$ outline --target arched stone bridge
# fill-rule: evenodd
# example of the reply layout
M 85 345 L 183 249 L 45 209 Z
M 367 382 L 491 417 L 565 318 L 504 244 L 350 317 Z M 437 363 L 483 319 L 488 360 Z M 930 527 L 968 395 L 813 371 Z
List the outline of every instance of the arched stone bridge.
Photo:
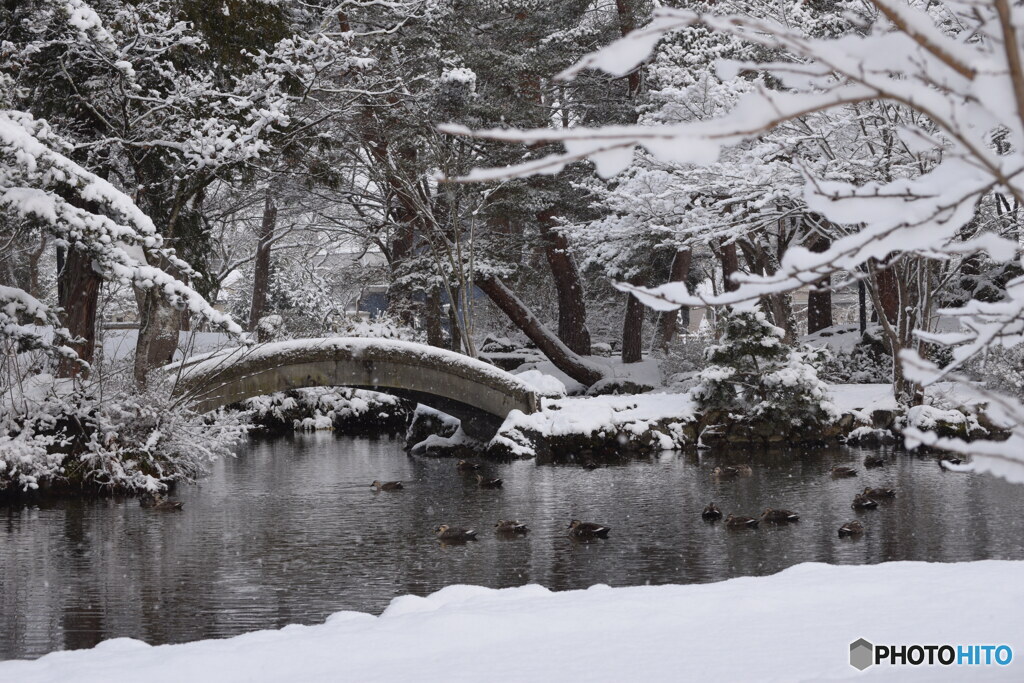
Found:
M 513 375 L 481 361 L 449 351 L 411 342 L 356 338 L 325 338 L 293 340 L 238 348 L 197 357 L 166 367 L 166 371 L 176 376 L 175 394 L 187 400 L 202 413 L 253 397 L 291 389 L 321 386 L 342 386 L 374 390 L 409 399 L 457 417 L 462 421 L 464 431 L 478 438 L 490 438 L 510 411 L 517 409 L 525 413 L 536 412 L 539 404 L 537 393 Z

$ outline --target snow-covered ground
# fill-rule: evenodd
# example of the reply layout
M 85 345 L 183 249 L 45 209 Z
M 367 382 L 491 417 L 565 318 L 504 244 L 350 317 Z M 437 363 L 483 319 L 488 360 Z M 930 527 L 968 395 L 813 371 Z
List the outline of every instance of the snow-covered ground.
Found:
M 612 381 L 626 381 L 649 387 L 658 387 L 662 385 L 662 377 L 659 360 L 650 358 L 638 363 L 624 364 L 619 357 L 586 356 L 589 362 L 602 366 L 608 379 Z M 518 374 L 530 371 L 537 371 L 555 378 L 561 382 L 569 393 L 582 393 L 586 392 L 586 387 L 570 377 L 556 367 L 548 360 L 525 363 L 512 372 Z
M 203 682 L 322 681 L 818 681 L 864 677 L 922 681 L 949 680 L 1024 680 L 1024 624 L 1018 612 L 1024 601 L 1024 562 L 985 561 L 953 564 L 902 562 L 866 566 L 798 565 L 768 577 L 735 579 L 712 584 L 610 588 L 599 585 L 583 591 L 553 592 L 535 585 L 500 590 L 453 585 L 427 597 L 397 597 L 380 617 L 350 611 L 334 614 L 324 624 L 255 632 L 233 638 L 155 647 L 130 639 L 109 640 L 90 650 L 53 653 L 35 661 L 0 662 L 0 680 L 27 683 Z M 1008 666 L 872 666 L 862 673 L 849 664 L 849 644 L 860 638 L 882 645 L 1005 644 L 1014 649 L 1014 659 Z
M 862 411 L 869 414 L 875 409 L 895 410 L 897 406 L 891 384 L 831 384 L 830 391 L 832 399 L 838 409 L 843 412 Z M 986 400 L 969 385 L 959 383 L 943 382 L 925 388 L 925 402 L 942 408 L 969 407 Z

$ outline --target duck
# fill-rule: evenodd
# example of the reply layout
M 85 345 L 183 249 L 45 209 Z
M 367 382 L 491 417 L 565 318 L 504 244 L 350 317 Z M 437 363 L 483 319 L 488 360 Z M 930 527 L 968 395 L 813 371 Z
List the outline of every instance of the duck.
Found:
M 140 497 L 140 506 L 144 508 L 166 510 L 180 510 L 184 507 L 182 502 L 169 500 L 151 493 L 147 492 Z
M 878 507 L 878 503 L 862 493 L 856 495 L 851 506 L 854 509 L 874 509 Z
M 476 539 L 477 532 L 472 529 L 468 529 L 457 527 L 452 527 L 446 524 L 442 524 L 435 529 L 435 534 L 440 541 L 447 542 L 464 542 Z
M 725 518 L 725 525 L 730 528 L 738 529 L 745 528 L 758 528 L 759 521 L 755 518 L 740 516 L 735 516 L 731 514 Z
M 374 480 L 370 486 L 378 492 L 381 491 L 390 491 L 401 490 L 404 488 L 401 481 L 394 481 L 382 482 L 379 480 Z
M 855 520 L 846 523 L 841 526 L 838 531 L 839 538 L 858 536 L 862 535 L 864 532 L 864 528 L 861 522 Z
M 589 522 L 583 522 L 575 519 L 570 522 L 568 527 L 570 536 L 577 538 L 607 538 L 610 531 L 611 527 L 605 525 Z
M 712 477 L 722 479 L 729 479 L 741 476 L 750 476 L 753 472 L 752 468 L 748 465 L 739 465 L 719 467 L 717 465 L 712 471 Z
M 496 489 L 501 488 L 503 484 L 503 480 L 499 478 L 489 479 L 484 477 L 478 473 L 476 476 L 479 488 L 486 489 Z
M 844 466 L 837 466 L 832 467 L 830 471 L 831 475 L 836 478 L 843 477 L 854 477 L 858 474 L 855 468 Z
M 767 522 L 777 524 L 782 524 L 799 521 L 799 515 L 791 511 L 783 509 L 778 509 L 766 508 L 761 516 L 761 520 Z
M 729 479 L 736 478 L 739 474 L 733 468 L 729 467 L 724 468 L 717 466 L 711 472 L 711 477 L 718 479 Z
M 480 469 L 480 465 L 476 463 L 469 462 L 465 460 L 459 460 L 456 465 L 456 470 L 463 472 L 474 472 Z
M 870 455 L 865 457 L 863 463 L 866 468 L 875 468 L 884 466 L 885 462 L 884 458 L 880 455 Z
M 701 515 L 703 520 L 710 521 L 715 521 L 722 518 L 723 515 L 721 511 L 714 502 L 710 502 L 703 510 Z
M 874 488 L 866 487 L 863 492 L 863 495 L 869 498 L 876 500 L 880 498 L 892 498 L 896 497 L 896 491 L 891 488 Z
M 526 525 L 517 520 L 499 520 L 495 525 L 496 532 L 500 534 L 515 535 L 520 535 L 528 533 L 529 529 Z

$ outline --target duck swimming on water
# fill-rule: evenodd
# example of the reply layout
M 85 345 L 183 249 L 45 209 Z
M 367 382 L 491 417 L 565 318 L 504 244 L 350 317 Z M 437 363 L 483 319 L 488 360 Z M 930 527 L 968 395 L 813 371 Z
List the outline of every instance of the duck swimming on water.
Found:
M 766 508 L 761 516 L 761 520 L 767 522 L 777 524 L 783 524 L 798 521 L 800 516 L 790 510 Z
M 838 536 L 841 538 L 858 536 L 864 534 L 864 528 L 861 522 L 855 520 L 846 523 L 841 526 L 838 531 Z
M 710 521 L 714 521 L 722 518 L 723 514 L 714 502 L 710 502 L 704 509 L 701 515 L 703 520 Z
M 568 526 L 570 536 L 577 538 L 607 538 L 611 528 L 605 525 L 589 522 L 583 522 L 573 519 Z
M 457 527 L 452 527 L 443 523 L 435 529 L 435 534 L 440 541 L 459 543 L 476 539 L 477 532 L 472 529 L 468 529 Z
M 517 520 L 499 520 L 495 525 L 496 532 L 500 534 L 513 535 L 520 535 L 528 533 L 529 529 L 526 524 L 522 523 Z
M 731 514 L 725 518 L 725 525 L 730 528 L 736 529 L 751 528 L 758 528 L 759 521 L 755 518 L 740 516 L 735 516 Z

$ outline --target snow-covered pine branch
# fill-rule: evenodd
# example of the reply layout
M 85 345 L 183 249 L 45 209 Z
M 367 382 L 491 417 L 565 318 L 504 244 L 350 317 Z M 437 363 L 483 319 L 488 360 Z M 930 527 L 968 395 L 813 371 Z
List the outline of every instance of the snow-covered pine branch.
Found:
M 97 268 L 107 277 L 129 282 L 144 289 L 157 289 L 172 305 L 200 316 L 231 333 L 238 334 L 242 330 L 229 317 L 216 310 L 188 285 L 164 271 L 137 258 L 136 253 L 155 263 L 161 257 L 187 275 L 192 269 L 164 245 L 152 222 L 129 197 L 105 180 L 84 169 L 58 150 L 63 145 L 46 124 L 23 112 L 0 110 L 0 207 L 23 219 L 33 219 L 66 247 L 88 252 Z M 51 309 L 20 290 L 6 287 L 3 293 L 5 322 L 3 333 L 44 346 L 43 337 L 15 322 L 22 314 L 40 323 L 55 325 L 56 319 Z

